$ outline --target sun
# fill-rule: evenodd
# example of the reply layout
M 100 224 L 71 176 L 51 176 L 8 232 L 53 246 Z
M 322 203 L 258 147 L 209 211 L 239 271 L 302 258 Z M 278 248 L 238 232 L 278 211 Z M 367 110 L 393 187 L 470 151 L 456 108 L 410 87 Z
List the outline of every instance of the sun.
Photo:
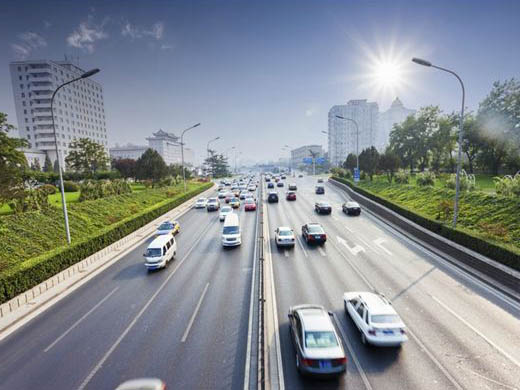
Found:
M 395 61 L 389 60 L 385 60 L 381 61 L 377 61 L 372 67 L 372 76 L 376 85 L 383 89 L 401 89 L 403 82 L 403 73 L 402 66 Z

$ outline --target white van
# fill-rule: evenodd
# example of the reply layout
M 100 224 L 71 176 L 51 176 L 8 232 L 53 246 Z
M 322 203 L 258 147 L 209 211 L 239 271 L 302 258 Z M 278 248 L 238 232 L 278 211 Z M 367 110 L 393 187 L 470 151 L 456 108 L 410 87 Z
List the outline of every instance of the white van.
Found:
M 176 254 L 177 246 L 175 238 L 170 232 L 169 234 L 161 235 L 155 238 L 149 245 L 146 251 L 143 256 L 145 257 L 145 266 L 149 269 L 147 270 L 152 270 L 160 268 L 164 268 L 168 262 L 174 258 Z
M 241 232 L 240 228 L 238 215 L 234 213 L 229 213 L 225 218 L 222 236 L 222 244 L 224 247 L 235 246 L 241 245 Z

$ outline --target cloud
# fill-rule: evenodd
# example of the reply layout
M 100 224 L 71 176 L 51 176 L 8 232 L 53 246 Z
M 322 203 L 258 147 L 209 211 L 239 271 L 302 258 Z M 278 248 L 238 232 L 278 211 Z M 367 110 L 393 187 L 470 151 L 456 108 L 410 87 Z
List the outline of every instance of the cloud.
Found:
M 18 38 L 19 42 L 11 44 L 11 47 L 13 50 L 17 59 L 23 60 L 29 57 L 33 50 L 48 46 L 47 43 L 43 37 L 36 33 L 32 32 L 19 33 Z
M 105 22 L 98 26 L 92 23 L 92 18 L 93 17 L 89 16 L 87 21 L 81 22 L 77 29 L 72 32 L 67 38 L 66 40 L 69 46 L 80 48 L 85 50 L 89 53 L 93 53 L 95 49 L 95 42 L 104 39 L 108 38 L 108 34 L 104 31 L 104 26 Z
M 162 44 L 160 47 L 161 50 L 169 50 L 174 48 L 174 46 L 169 44 Z
M 45 29 L 49 29 L 52 25 L 52 23 L 46 20 L 43 21 Z
M 137 39 L 147 37 L 151 37 L 156 40 L 161 40 L 163 36 L 164 32 L 164 23 L 159 21 L 155 23 L 149 28 L 145 28 L 136 26 L 127 21 L 123 25 L 121 31 L 121 35 L 133 39 Z

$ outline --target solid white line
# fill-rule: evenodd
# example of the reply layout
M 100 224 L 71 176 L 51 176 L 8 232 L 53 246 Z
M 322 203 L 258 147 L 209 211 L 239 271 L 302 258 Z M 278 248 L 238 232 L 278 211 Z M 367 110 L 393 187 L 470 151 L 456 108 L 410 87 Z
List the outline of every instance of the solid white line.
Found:
M 300 236 L 297 236 L 297 240 L 301 248 L 302 249 L 305 256 L 305 257 L 309 257 L 308 256 L 306 249 L 305 249 L 301 240 Z
M 69 333 L 78 325 L 90 314 L 102 304 L 117 290 L 118 290 L 119 286 L 117 286 L 108 294 L 100 301 L 86 313 L 79 319 L 70 327 L 63 333 L 52 343 L 44 349 L 44 352 L 48 352 L 49 350 Z
M 393 256 L 392 252 L 391 252 L 382 245 L 382 244 L 387 241 L 383 238 L 379 238 L 375 240 L 374 239 L 374 243 L 380 248 L 387 254 L 390 256 Z
M 208 282 L 205 287 L 201 296 L 193 313 L 186 329 L 181 340 L 183 344 L 186 340 L 188 336 L 197 314 L 199 310 L 203 300 L 209 287 L 209 282 Z
M 254 297 L 255 291 L 254 291 L 256 268 L 257 257 L 258 231 L 258 216 L 259 212 L 257 207 L 256 213 L 255 226 L 255 237 L 253 261 L 253 266 L 251 282 L 250 304 L 249 311 L 248 328 L 248 332 L 246 354 L 246 358 L 244 380 L 244 390 L 249 389 L 250 373 L 250 366 L 252 342 L 253 320 L 253 315 Z
M 281 353 L 281 347 L 279 331 L 277 304 L 275 288 L 274 274 L 273 270 L 271 250 L 271 246 L 270 243 L 267 247 L 266 255 L 267 253 L 269 257 L 269 274 L 271 281 L 271 295 L 273 300 L 272 303 L 274 327 L 275 327 L 275 339 L 277 347 L 277 364 L 278 370 L 279 390 L 285 390 L 283 368 Z M 269 243 L 271 242 L 270 237 L 270 231 L 269 220 L 264 203 L 264 215 L 266 215 L 265 221 L 267 241 Z
M 191 247 L 186 254 L 180 261 L 177 266 L 172 272 L 164 281 L 142 308 L 118 338 L 92 370 L 87 376 L 77 389 L 82 390 L 87 386 L 90 381 L 102 366 L 137 322 L 157 296 L 164 288 L 170 279 L 174 276 L 176 272 L 188 257 L 199 242 L 204 237 L 206 232 L 214 223 L 210 223 Z
M 436 297 L 432 295 L 429 296 L 434 300 L 441 306 L 460 321 L 488 343 L 492 347 L 495 349 L 514 364 L 520 368 L 520 362 L 510 355 L 481 332 L 474 327 L 467 321 L 460 316 L 454 311 Z
M 518 388 L 509 386 L 497 381 L 482 375 L 472 370 L 469 370 L 470 372 L 479 377 L 485 380 L 489 381 L 498 385 L 505 388 L 513 390 L 518 390 Z
M 350 343 L 338 321 L 335 313 L 333 313 L 333 317 L 345 343 L 351 355 L 355 365 L 367 390 L 372 390 L 372 387 L 365 372 L 362 367 Z
M 318 247 L 318 249 L 321 255 L 325 257 L 327 256 L 326 252 L 322 249 L 324 248 Z

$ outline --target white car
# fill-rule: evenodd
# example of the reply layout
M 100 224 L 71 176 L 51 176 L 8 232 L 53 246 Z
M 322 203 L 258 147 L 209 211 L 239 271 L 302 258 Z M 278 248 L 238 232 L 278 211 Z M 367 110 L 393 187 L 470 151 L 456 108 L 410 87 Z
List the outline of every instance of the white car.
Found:
M 219 217 L 219 221 L 222 222 L 224 221 L 226 216 L 231 213 L 233 212 L 233 210 L 231 206 L 223 206 L 220 210 Z
M 224 199 L 226 196 L 228 192 L 226 191 L 220 191 L 218 194 L 218 199 Z
M 275 240 L 277 247 L 285 246 L 294 247 L 295 243 L 295 237 L 293 229 L 289 227 L 278 227 L 275 231 Z
M 202 197 L 197 200 L 194 205 L 194 208 L 198 209 L 201 208 L 206 208 L 207 202 L 207 198 Z
M 240 200 L 242 200 L 246 199 L 246 198 L 249 193 L 244 191 L 243 191 L 241 192 L 240 192 L 239 196 Z
M 134 379 L 126 381 L 118 386 L 116 390 L 166 390 L 166 384 L 162 380 L 155 378 L 140 378 L 138 379 Z
M 377 346 L 399 346 L 408 339 L 406 334 L 405 325 L 389 301 L 384 295 L 370 292 L 346 292 L 343 297 L 345 311 L 351 318 L 361 333 L 361 339 L 364 344 L 369 344 Z
M 249 185 L 248 187 L 248 191 L 254 191 L 256 190 L 256 186 L 254 185 Z

